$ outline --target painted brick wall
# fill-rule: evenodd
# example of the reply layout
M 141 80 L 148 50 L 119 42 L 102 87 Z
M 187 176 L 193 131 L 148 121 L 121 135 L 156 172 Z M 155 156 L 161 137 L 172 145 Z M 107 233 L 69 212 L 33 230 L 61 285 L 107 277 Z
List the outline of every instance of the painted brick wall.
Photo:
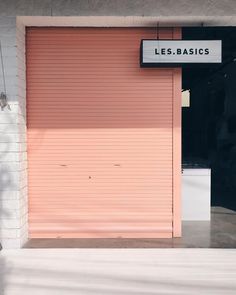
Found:
M 27 170 L 26 154 L 25 97 L 26 92 L 25 87 L 25 53 L 24 46 L 25 30 L 23 26 L 19 24 L 17 25 L 15 17 L 0 17 L 0 39 L 2 44 L 3 56 L 6 84 L 6 89 L 11 111 L 6 108 L 0 112 L 0 224 L 1 228 L 0 233 L 0 240 L 3 248 L 19 248 L 27 239 Z M 3 91 L 3 81 L 2 70 L 0 70 L 0 91 Z

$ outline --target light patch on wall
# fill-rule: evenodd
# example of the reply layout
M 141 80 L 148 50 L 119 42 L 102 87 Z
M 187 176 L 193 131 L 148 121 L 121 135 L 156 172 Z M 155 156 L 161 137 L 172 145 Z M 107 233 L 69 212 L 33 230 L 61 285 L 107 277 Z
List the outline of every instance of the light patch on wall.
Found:
M 184 90 L 186 91 L 182 91 L 182 107 L 190 107 L 190 90 Z

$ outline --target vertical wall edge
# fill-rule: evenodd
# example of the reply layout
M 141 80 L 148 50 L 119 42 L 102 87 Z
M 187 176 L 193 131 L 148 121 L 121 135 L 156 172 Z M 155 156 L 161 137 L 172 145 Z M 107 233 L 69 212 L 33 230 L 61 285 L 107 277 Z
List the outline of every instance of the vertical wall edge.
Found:
M 173 72 L 173 237 L 181 237 L 182 233 L 181 218 L 181 112 L 182 108 L 181 103 L 182 79 L 182 68 L 175 68 Z M 182 28 L 173 28 L 173 39 L 182 39 Z

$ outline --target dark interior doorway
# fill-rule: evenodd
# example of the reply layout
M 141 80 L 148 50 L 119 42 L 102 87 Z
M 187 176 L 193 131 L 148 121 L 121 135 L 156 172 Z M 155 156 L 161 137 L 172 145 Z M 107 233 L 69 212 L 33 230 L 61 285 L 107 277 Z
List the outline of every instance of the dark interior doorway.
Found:
M 183 28 L 183 39 L 188 40 L 194 39 L 205 40 L 215 39 L 216 40 L 222 40 L 223 61 L 221 65 L 216 67 L 192 68 L 183 69 L 183 90 L 190 90 L 190 107 L 182 107 L 182 158 L 184 167 L 202 167 L 211 169 L 211 205 L 225 207 L 236 211 L 236 27 L 194 27 L 194 28 Z

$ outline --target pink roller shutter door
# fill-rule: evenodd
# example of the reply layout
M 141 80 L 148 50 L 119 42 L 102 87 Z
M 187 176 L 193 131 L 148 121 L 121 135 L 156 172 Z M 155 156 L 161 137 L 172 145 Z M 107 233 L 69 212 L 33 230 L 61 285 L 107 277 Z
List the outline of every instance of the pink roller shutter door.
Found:
M 140 69 L 139 64 L 139 48 L 141 39 L 156 38 L 156 28 L 28 28 L 27 33 L 27 111 L 28 147 L 29 232 L 31 238 L 48 237 L 94 237 L 163 238 L 180 235 L 179 189 L 180 185 L 180 95 L 181 72 L 177 69 Z M 178 29 L 159 29 L 159 37 L 168 39 L 181 37 Z

